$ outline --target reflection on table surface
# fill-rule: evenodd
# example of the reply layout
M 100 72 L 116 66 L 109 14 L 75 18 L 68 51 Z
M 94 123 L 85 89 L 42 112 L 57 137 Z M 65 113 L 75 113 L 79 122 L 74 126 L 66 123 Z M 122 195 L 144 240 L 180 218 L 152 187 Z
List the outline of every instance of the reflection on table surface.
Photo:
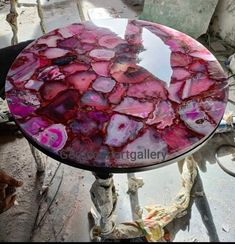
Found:
M 139 20 L 115 19 L 109 19 L 70 25 L 53 31 L 34 41 L 17 57 L 8 74 L 6 85 L 6 95 L 10 110 L 27 139 L 40 148 L 44 153 L 65 163 L 95 171 L 99 169 L 125 171 L 157 165 L 168 161 L 194 149 L 208 138 L 214 132 L 224 113 L 227 100 L 228 90 L 224 72 L 215 57 L 203 46 L 198 42 L 185 34 L 161 25 Z

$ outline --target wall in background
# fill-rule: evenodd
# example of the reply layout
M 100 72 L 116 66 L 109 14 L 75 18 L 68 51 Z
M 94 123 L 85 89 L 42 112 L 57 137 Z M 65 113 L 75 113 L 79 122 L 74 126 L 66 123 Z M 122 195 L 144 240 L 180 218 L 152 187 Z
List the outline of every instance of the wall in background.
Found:
M 235 1 L 233 0 L 219 0 L 219 2 L 217 6 L 213 16 L 211 22 L 209 29 L 209 32 L 221 38 L 226 42 L 231 45 L 235 47 Z
M 193 37 L 193 38 L 197 38 L 203 34 L 207 32 L 210 21 L 215 11 L 218 1 L 218 0 L 182 0 L 145 0 L 144 4 L 144 8 L 142 14 L 140 15 L 140 19 L 147 20 L 168 26 L 185 33 Z

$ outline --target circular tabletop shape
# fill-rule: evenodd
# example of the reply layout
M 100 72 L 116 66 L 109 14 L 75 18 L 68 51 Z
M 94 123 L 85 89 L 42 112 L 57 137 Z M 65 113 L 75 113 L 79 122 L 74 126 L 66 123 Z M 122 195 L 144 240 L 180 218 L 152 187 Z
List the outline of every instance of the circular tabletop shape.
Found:
M 35 146 L 48 155 L 64 163 L 93 171 L 126 172 L 142 170 L 164 165 L 193 151 L 205 142 L 215 131 L 224 113 L 227 101 L 228 91 L 226 78 L 222 68 L 214 56 L 201 44 L 187 35 L 165 26 L 145 21 L 122 19 L 107 19 L 73 24 L 66 27 L 54 30 L 34 41 L 21 52 L 11 67 L 6 80 L 6 98 L 11 112 L 26 138 Z

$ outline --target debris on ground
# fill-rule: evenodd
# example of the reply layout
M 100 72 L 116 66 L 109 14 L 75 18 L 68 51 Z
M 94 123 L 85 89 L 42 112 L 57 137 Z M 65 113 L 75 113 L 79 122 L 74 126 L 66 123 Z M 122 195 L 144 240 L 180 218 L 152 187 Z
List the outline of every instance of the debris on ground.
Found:
M 228 233 L 230 230 L 230 226 L 226 224 L 224 224 L 223 223 L 222 228 L 223 231 Z
M 233 126 L 233 113 L 234 112 L 230 111 L 226 113 L 225 113 L 223 117 L 223 118 L 226 122 L 227 124 Z
M 197 238 L 195 237 L 191 237 L 193 238 L 189 241 L 194 242 L 199 242 Z

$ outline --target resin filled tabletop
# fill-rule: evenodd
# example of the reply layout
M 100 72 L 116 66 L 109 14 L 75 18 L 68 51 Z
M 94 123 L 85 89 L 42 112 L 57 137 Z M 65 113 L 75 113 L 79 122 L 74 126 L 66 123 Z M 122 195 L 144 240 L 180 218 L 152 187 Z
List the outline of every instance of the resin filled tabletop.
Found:
M 226 105 L 228 92 L 225 75 L 220 65 L 213 55 L 202 45 L 187 35 L 162 25 L 144 21 L 123 19 L 109 19 L 75 24 L 55 30 L 34 41 L 17 57 L 8 74 L 6 84 L 6 96 L 9 108 L 25 137 L 35 146 L 50 156 L 65 163 L 78 167 L 95 171 L 104 170 L 116 172 L 141 170 L 169 162 L 193 150 L 207 140 L 216 129 L 224 113 Z

